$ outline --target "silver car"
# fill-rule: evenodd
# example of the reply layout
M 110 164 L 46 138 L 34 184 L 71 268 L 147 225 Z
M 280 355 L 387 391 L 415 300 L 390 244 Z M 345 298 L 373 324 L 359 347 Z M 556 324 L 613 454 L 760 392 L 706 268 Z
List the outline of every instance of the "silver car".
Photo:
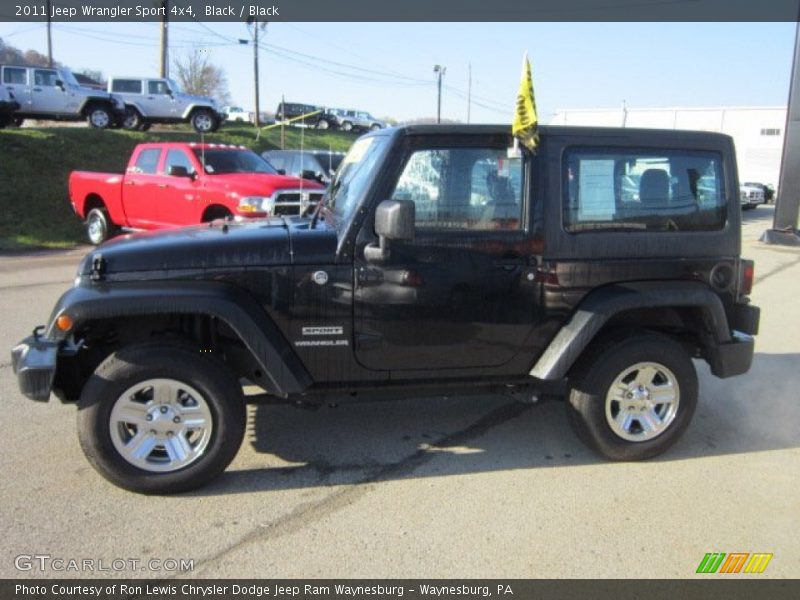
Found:
M 346 131 L 368 131 L 380 129 L 387 127 L 387 123 L 374 117 L 369 112 L 349 109 L 329 109 L 328 113 L 335 116 L 337 128 Z
M 6 91 L 12 94 L 21 107 L 13 114 L 16 121 L 27 118 L 47 120 L 67 120 L 74 121 L 86 119 L 91 126 L 101 129 L 119 124 L 124 114 L 124 104 L 120 98 L 100 90 L 81 86 L 69 69 L 13 65 L 0 65 L 0 80 Z
M 225 118 L 224 114 L 218 109 L 216 101 L 211 98 L 186 94 L 181 89 L 178 83 L 171 79 L 131 77 L 112 77 L 108 83 L 108 91 L 121 97 L 124 101 L 126 110 L 123 126 L 127 129 L 147 129 L 151 123 L 172 123 L 189 122 L 198 133 L 210 133 L 216 131 Z

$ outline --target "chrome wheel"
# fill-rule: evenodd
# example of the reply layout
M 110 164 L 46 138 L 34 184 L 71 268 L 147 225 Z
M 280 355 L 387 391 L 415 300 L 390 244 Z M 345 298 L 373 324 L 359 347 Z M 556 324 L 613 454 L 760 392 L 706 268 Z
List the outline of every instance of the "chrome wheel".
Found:
M 89 218 L 87 224 L 87 234 L 89 239 L 92 244 L 97 245 L 103 242 L 106 238 L 106 224 L 101 216 L 94 213 L 89 215 Z
M 89 119 L 90 123 L 93 127 L 102 129 L 108 127 L 110 123 L 110 118 L 109 114 L 105 109 L 101 108 L 95 108 L 90 112 Z
M 209 132 L 213 129 L 214 125 L 214 120 L 208 113 L 203 112 L 195 115 L 193 122 L 194 128 L 199 132 Z
M 671 370 L 661 364 L 653 362 L 641 362 L 628 368 L 618 375 L 608 390 L 605 401 L 605 413 L 608 424 L 613 432 L 622 439 L 637 442 L 648 441 L 663 433 L 672 423 L 676 416 L 680 399 L 680 388 L 676 377 Z
M 172 472 L 187 466 L 203 456 L 209 444 L 213 431 L 213 419 L 209 405 L 204 397 L 192 387 L 174 379 L 150 379 L 138 383 L 127 390 L 116 400 L 110 414 L 109 429 L 114 447 L 127 462 L 146 471 L 161 473 Z

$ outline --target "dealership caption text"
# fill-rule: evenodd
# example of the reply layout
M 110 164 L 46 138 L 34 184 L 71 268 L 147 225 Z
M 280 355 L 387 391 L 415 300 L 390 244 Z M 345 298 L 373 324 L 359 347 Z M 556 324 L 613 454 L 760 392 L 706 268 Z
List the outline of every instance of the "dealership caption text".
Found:
M 430 585 L 420 584 L 418 588 L 406 588 L 401 585 L 357 585 L 337 584 L 333 586 L 306 584 L 302 585 L 213 584 L 209 585 L 183 584 L 179 586 L 174 584 L 122 584 L 96 585 L 60 584 L 38 585 L 15 584 L 15 594 L 19 596 L 32 595 L 42 599 L 50 596 L 64 598 L 99 597 L 119 594 L 137 596 L 158 596 L 179 594 L 195 598 L 227 596 L 268 597 L 280 598 L 318 596 L 358 596 L 369 595 L 403 597 L 406 591 L 413 592 L 419 591 L 421 596 L 442 597 L 456 596 L 489 597 L 494 595 L 489 586 L 469 585 Z M 499 584 L 497 588 L 497 596 L 513 596 L 514 592 L 509 584 Z
M 14 4 L 14 16 L 19 17 L 39 17 L 57 20 L 69 20 L 81 18 L 88 18 L 129 19 L 133 18 L 150 19 L 158 17 L 237 17 L 241 18 L 250 17 L 280 17 L 279 9 L 276 5 L 267 6 L 243 5 L 236 7 L 229 4 L 208 4 L 203 6 L 201 11 L 196 11 L 191 5 L 183 6 L 172 5 L 169 9 L 163 6 L 144 5 L 128 6 L 96 6 L 90 3 L 74 6 L 60 6 L 51 4 L 49 14 L 45 3 Z

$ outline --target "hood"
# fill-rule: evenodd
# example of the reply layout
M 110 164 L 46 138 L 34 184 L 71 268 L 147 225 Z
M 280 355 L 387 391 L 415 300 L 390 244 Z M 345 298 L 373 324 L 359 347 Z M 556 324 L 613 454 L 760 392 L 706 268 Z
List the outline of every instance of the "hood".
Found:
M 239 223 L 218 221 L 208 224 L 189 227 L 124 235 L 113 239 L 99 247 L 85 257 L 79 268 L 78 275 L 90 275 L 94 261 L 101 260 L 103 274 L 114 280 L 116 274 L 150 272 L 160 272 L 159 277 L 168 277 L 189 272 L 200 273 L 211 270 L 219 271 L 268 266 L 282 266 L 331 262 L 335 256 L 337 239 L 335 231 L 324 226 L 309 230 L 309 219 L 292 219 L 273 218 Z
M 275 174 L 255 173 L 231 173 L 231 174 L 206 175 L 206 180 L 220 189 L 228 189 L 240 196 L 268 194 L 275 190 L 288 189 L 298 189 L 302 186 L 303 190 L 323 191 L 325 187 L 315 182 L 295 177 Z

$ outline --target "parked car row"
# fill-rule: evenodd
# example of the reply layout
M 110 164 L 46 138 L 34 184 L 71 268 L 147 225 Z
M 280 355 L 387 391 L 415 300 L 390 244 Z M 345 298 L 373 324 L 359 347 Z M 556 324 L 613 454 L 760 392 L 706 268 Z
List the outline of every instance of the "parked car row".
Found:
M 122 127 L 134 130 L 146 130 L 154 123 L 190 123 L 198 133 L 210 133 L 216 131 L 225 117 L 212 98 L 185 94 L 174 80 L 162 78 L 112 77 L 105 91 L 79 84 L 74 74 L 67 69 L 19 65 L 0 65 L 0 76 L 4 97 L 0 95 L 0 128 L 12 123 L 19 124 L 25 119 L 68 121 L 86 120 L 94 128 Z
M 374 117 L 368 112 L 359 110 L 335 108 L 328 108 L 314 105 L 298 103 L 281 102 L 276 109 L 276 121 L 291 120 L 307 115 L 307 117 L 300 122 L 295 121 L 294 124 L 302 124 L 319 129 L 339 129 L 345 131 L 371 131 L 387 127 L 387 123 Z

